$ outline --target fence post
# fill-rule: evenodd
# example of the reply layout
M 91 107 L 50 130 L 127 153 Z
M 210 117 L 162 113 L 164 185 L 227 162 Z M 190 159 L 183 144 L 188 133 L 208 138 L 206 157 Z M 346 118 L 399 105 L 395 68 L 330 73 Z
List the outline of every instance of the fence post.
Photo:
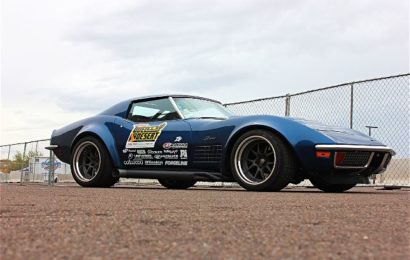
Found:
M 33 169 L 33 184 L 35 181 L 35 176 L 36 172 L 35 174 L 36 164 L 36 158 L 34 157 L 38 156 L 38 141 L 36 141 L 35 152 L 34 156 Z
M 51 175 L 54 175 L 53 172 L 54 171 L 53 166 L 53 152 L 54 151 L 50 150 L 49 159 L 49 168 L 48 181 L 48 185 L 52 185 L 52 182 L 55 180 L 53 179 L 52 181 L 53 176 Z
M 32 170 L 31 168 L 33 176 L 32 182 L 34 183 L 35 182 L 35 178 L 36 170 L 35 171 L 36 167 L 36 160 L 34 156 L 34 160 L 32 164 L 31 163 L 32 167 Z
M 25 156 L 26 154 L 27 143 L 25 141 L 24 145 L 23 158 L 22 156 L 23 164 L 21 170 L 21 174 L 20 185 L 23 185 L 23 181 L 24 167 Z
M 52 186 L 54 186 L 55 180 L 55 174 L 54 161 L 55 163 L 54 154 L 52 150 L 51 152 L 51 159 L 52 159 L 50 163 L 51 171 L 51 182 Z
M 353 111 L 354 95 L 354 84 L 351 84 L 350 87 L 350 128 L 353 129 Z
M 291 98 L 290 94 L 286 94 L 285 103 L 285 116 L 290 116 L 290 96 Z
M 9 145 L 8 148 L 8 153 L 7 160 L 9 164 L 10 161 L 10 155 L 11 149 L 11 145 Z M 6 177 L 6 183 L 8 183 L 8 180 L 11 169 L 11 162 L 9 165 L 10 169 L 9 167 L 9 172 L 5 175 Z

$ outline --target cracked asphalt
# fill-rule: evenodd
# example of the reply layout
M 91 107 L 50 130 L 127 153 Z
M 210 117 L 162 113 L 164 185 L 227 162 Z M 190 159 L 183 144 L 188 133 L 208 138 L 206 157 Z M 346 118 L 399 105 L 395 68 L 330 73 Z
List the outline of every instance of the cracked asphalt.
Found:
M 277 193 L 266 193 L 248 192 L 238 188 L 194 188 L 187 190 L 168 190 L 158 186 L 119 185 L 109 189 L 95 188 L 83 188 L 73 185 L 50 187 L 43 185 L 0 184 L 0 247 L 1 259 L 147 259 L 250 259 L 277 258 L 298 259 L 303 258 L 342 259 L 410 259 L 410 190 L 383 190 L 372 188 L 355 188 L 344 194 L 327 194 L 311 188 L 289 188 Z

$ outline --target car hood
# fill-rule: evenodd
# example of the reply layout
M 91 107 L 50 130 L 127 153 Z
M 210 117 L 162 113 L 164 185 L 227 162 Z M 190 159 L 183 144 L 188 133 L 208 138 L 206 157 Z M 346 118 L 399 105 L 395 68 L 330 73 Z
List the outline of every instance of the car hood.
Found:
M 372 145 L 379 146 L 384 144 L 375 139 L 358 131 L 348 128 L 327 125 L 316 121 L 297 118 L 290 118 L 290 119 L 302 124 L 317 131 L 331 139 L 335 142 L 339 144 L 347 144 L 368 145 Z

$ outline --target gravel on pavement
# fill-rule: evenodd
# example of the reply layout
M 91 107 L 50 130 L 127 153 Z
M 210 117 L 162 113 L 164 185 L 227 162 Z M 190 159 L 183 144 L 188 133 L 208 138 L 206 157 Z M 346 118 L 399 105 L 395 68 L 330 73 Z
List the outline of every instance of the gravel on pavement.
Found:
M 324 193 L 312 188 L 293 187 L 279 192 L 249 192 L 239 188 L 209 188 L 197 187 L 186 190 L 168 190 L 159 186 L 116 185 L 112 188 L 84 188 L 74 185 L 60 185 L 53 187 L 30 184 L 0 184 L 0 259 L 124 259 L 129 258 L 144 259 L 148 258 L 163 259 L 175 258 L 194 259 L 239 259 L 286 258 L 290 259 L 311 258 L 334 258 L 410 259 L 410 189 L 384 190 L 371 187 L 359 187 L 342 194 Z

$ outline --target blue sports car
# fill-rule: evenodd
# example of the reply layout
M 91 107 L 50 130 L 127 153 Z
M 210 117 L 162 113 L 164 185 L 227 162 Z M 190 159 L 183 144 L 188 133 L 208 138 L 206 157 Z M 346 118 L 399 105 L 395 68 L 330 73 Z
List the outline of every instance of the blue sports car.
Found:
M 127 100 L 117 104 L 97 115 L 71 124 L 53 132 L 49 149 L 62 161 L 70 164 L 73 176 L 78 184 L 85 187 L 109 187 L 116 183 L 120 177 L 157 179 L 165 188 L 182 189 L 191 187 L 198 181 L 237 181 L 244 189 L 256 191 L 279 191 L 291 183 L 296 184 L 308 178 L 314 186 L 326 192 L 344 192 L 359 183 L 368 183 L 369 175 L 383 173 L 395 152 L 371 137 L 350 129 L 328 126 L 312 121 L 267 115 L 233 116 L 220 102 L 202 97 L 183 95 L 158 95 Z

